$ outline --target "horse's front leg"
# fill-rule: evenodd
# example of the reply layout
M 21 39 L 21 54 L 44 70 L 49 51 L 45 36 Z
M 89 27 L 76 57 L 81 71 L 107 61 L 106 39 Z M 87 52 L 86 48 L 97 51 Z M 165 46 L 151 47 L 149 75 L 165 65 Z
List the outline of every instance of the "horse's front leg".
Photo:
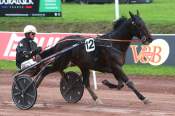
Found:
M 116 71 L 115 64 L 117 64 L 121 66 L 125 63 L 125 54 L 124 54 L 120 52 L 116 49 L 115 48 L 111 48 L 108 50 L 108 54 L 109 53 L 111 54 L 106 58 L 106 62 L 108 62 L 107 65 L 109 65 L 109 69 L 111 69 L 111 74 L 112 72 L 115 78 L 118 82 L 118 84 L 114 84 L 107 80 L 103 80 L 102 83 L 103 84 L 108 87 L 110 88 L 114 88 L 120 90 L 124 87 L 124 84 L 121 78 L 117 76 L 119 75 L 116 74 Z M 112 60 L 109 60 L 113 62 L 109 62 L 108 63 L 109 59 L 110 59 Z M 112 51 L 114 52 L 111 52 Z
M 118 78 L 116 73 L 114 69 L 113 73 L 115 78 L 118 82 L 118 85 L 116 85 L 116 88 L 119 90 L 123 88 L 124 86 L 122 79 L 120 77 Z
M 151 102 L 139 92 L 136 88 L 133 82 L 128 79 L 128 78 L 123 71 L 121 66 L 117 65 L 115 69 L 115 75 L 125 83 L 128 87 L 129 88 L 133 91 L 140 100 L 143 101 L 144 104 L 147 104 Z
M 83 79 L 83 83 L 87 89 L 89 93 L 93 99 L 97 104 L 104 104 L 102 102 L 95 93 L 90 87 L 90 79 L 89 81 L 90 71 L 86 68 L 80 68 L 82 73 Z
M 123 80 L 122 82 L 121 78 L 118 78 L 115 72 L 115 70 L 113 73 L 115 78 L 118 82 L 118 84 L 114 84 L 107 80 L 103 80 L 102 83 L 103 84 L 108 87 L 112 89 L 115 88 L 119 90 L 120 90 L 124 87 Z

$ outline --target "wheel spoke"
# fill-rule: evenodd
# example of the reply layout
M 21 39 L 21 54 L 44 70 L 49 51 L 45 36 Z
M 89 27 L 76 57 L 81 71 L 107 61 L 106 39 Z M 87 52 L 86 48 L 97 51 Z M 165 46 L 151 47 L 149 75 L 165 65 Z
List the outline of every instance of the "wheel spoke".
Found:
M 22 88 L 20 84 L 17 80 L 13 81 L 15 82 L 16 86 L 19 90 L 22 90 Z
M 21 102 L 20 98 L 17 102 L 19 104 Z
M 25 97 L 23 95 L 22 100 L 22 105 L 25 106 Z
M 20 83 L 19 84 L 22 90 L 25 88 L 25 87 L 22 80 L 18 82 Z
M 31 86 L 32 88 L 33 82 L 34 81 L 30 82 L 29 83 L 24 89 L 24 93 L 26 93 L 29 89 Z
M 32 98 L 34 98 L 36 97 L 30 94 L 31 93 L 26 93 L 26 95 Z
M 21 92 L 17 92 L 17 93 L 12 94 L 15 96 L 22 94 L 21 93 Z

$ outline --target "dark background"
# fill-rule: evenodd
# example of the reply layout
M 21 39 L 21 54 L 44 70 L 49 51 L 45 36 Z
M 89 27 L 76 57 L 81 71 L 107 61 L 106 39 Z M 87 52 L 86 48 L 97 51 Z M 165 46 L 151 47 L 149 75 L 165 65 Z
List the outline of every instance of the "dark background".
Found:
M 112 3 L 116 1 L 114 0 L 61 0 L 64 2 L 70 2 L 83 3 Z M 119 3 L 149 3 L 153 2 L 153 0 L 119 0 Z
M 19 13 L 32 13 L 40 11 L 39 10 L 39 0 L 33 0 L 34 4 L 32 5 L 15 5 L 17 4 L 9 5 L 4 5 L 6 4 L 0 5 L 0 12 L 1 14 L 10 13 L 18 14 Z

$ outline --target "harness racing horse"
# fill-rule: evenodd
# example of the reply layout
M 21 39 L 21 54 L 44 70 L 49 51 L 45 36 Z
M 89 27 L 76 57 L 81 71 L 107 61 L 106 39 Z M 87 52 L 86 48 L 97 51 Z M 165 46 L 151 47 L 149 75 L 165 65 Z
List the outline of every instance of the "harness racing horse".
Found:
M 90 87 L 90 83 L 89 78 L 90 74 L 90 70 L 94 70 L 106 73 L 112 73 L 118 82 L 117 88 L 120 89 L 124 86 L 124 84 L 133 91 L 140 100 L 145 104 L 149 103 L 150 101 L 138 91 L 133 83 L 127 76 L 124 72 L 122 68 L 122 67 L 125 63 L 125 58 L 126 52 L 131 42 L 134 41 L 133 37 L 137 37 L 142 43 L 147 45 L 148 44 L 152 42 L 152 38 L 144 22 L 139 15 L 139 14 L 138 10 L 136 15 L 130 12 L 129 11 L 130 17 L 131 18 L 127 18 L 121 17 L 118 21 L 114 22 L 114 27 L 112 31 L 104 35 L 98 37 L 94 39 L 95 45 L 95 50 L 91 52 L 86 52 L 86 48 L 83 43 L 79 46 L 65 53 L 61 56 L 62 58 L 58 60 L 55 60 L 55 61 L 52 67 L 46 71 L 45 75 L 52 72 L 59 70 L 61 72 L 62 76 L 64 76 L 64 72 L 63 70 L 68 66 L 69 62 L 71 62 L 75 65 L 79 67 L 81 71 L 83 79 L 83 83 L 92 97 L 94 101 L 99 102 L 100 104 L 100 100 L 93 90 Z M 70 36 L 66 37 L 60 42 L 48 51 L 40 55 L 43 57 L 47 54 L 51 54 L 54 52 L 62 50 L 77 43 L 78 42 L 84 42 L 87 37 L 79 36 L 80 35 L 76 35 L 74 36 Z

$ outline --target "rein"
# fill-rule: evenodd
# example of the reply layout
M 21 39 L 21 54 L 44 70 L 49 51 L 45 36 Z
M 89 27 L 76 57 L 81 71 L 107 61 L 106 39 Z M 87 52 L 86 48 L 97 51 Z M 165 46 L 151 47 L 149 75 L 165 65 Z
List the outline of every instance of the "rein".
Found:
M 118 42 L 127 42 L 130 43 L 128 42 L 134 43 L 141 42 L 143 41 L 139 39 L 129 40 L 122 40 L 110 39 L 97 39 L 100 40 L 105 41 Z
M 141 42 L 143 41 L 139 39 L 127 40 L 123 40 L 109 39 L 104 39 L 106 38 L 101 39 L 95 38 L 95 40 L 107 41 L 116 42 L 125 42 L 130 43 L 128 42 L 135 43 Z M 59 43 L 67 41 L 82 41 L 84 39 L 62 39 L 64 40 L 60 40 Z
M 104 39 L 95 38 L 94 39 L 102 41 L 108 41 L 115 42 L 119 42 L 132 43 L 136 43 L 141 42 L 143 41 L 139 39 L 127 40 L 120 40 L 112 39 L 108 39 L 102 38 Z M 57 42 L 60 43 L 68 41 L 78 41 L 79 42 L 83 40 L 84 39 L 63 39 Z M 44 49 L 50 48 L 50 46 L 49 46 Z M 88 36 L 90 37 L 88 38 L 94 38 L 92 37 Z M 87 39 L 86 37 L 85 39 Z

